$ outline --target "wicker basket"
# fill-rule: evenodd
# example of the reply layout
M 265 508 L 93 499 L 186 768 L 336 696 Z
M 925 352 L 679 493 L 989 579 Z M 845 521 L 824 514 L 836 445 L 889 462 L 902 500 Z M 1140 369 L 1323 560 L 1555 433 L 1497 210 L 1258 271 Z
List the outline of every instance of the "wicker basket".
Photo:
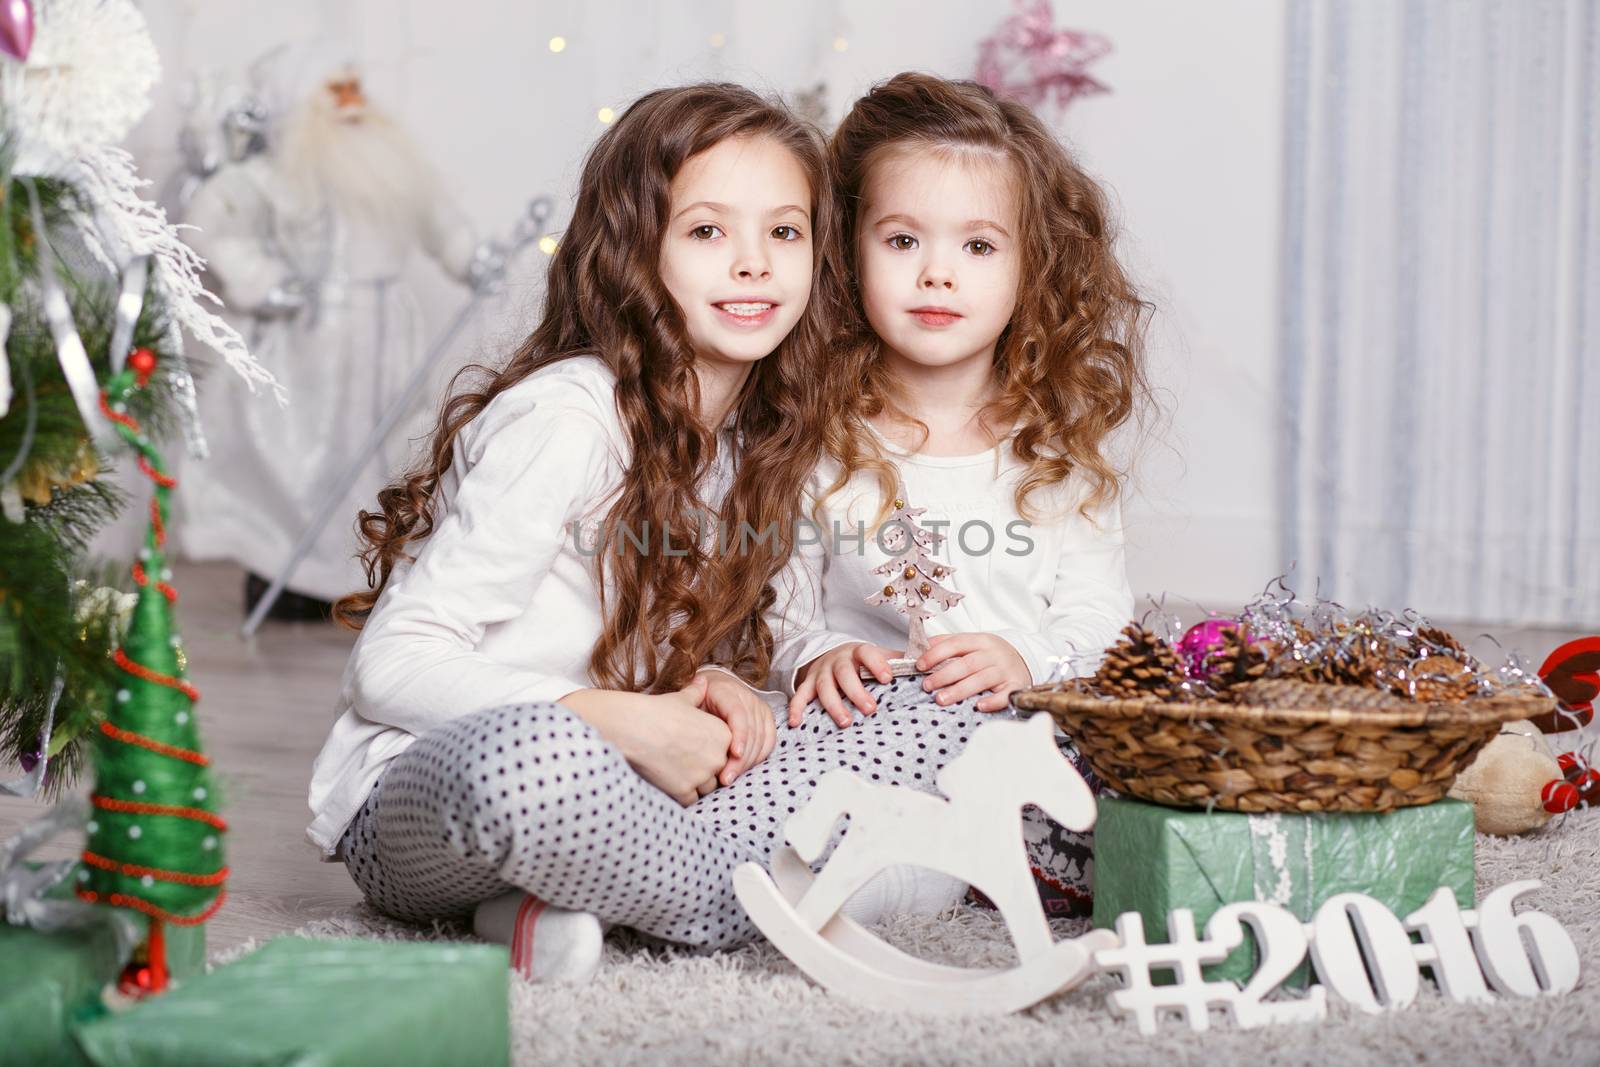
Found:
M 1418 703 L 1378 710 L 1285 708 L 1203 702 L 1188 703 L 1109 699 L 1086 693 L 1070 682 L 1024 689 L 1011 695 L 1017 709 L 1049 711 L 1095 770 L 1113 789 L 1172 807 L 1212 807 L 1243 812 L 1382 811 L 1437 801 L 1504 723 L 1548 711 L 1549 700 L 1508 695 L 1452 704 Z

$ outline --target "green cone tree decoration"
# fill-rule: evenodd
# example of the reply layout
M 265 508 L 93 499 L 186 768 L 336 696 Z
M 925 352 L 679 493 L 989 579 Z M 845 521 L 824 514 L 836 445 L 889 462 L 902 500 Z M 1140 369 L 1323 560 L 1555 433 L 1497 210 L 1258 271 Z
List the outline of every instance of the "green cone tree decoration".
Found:
M 127 414 L 127 396 L 146 383 L 155 364 L 154 354 L 142 349 L 131 355 L 127 369 L 113 379 L 102 402 L 120 437 L 139 453 L 139 468 L 155 485 L 145 545 L 131 571 L 140 591 L 131 621 L 113 658 L 123 678 L 99 727 L 92 756 L 96 782 L 78 895 L 87 900 L 134 909 L 151 917 L 145 972 L 136 984 L 156 993 L 167 985 L 162 924 L 196 925 L 209 919 L 224 901 L 223 821 L 217 814 L 208 758 L 201 752 L 194 707 L 199 695 L 187 681 L 182 645 L 175 631 L 173 605 L 176 600 L 164 550 L 169 509 L 168 497 L 175 484 L 137 421 Z

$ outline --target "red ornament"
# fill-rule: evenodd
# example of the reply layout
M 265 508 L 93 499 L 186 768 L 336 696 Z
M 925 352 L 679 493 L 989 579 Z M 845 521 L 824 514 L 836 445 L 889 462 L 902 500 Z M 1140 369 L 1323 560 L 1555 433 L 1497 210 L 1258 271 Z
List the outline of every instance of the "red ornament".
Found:
M 119 992 L 129 997 L 140 998 L 154 995 L 165 991 L 169 984 L 169 974 L 166 963 L 164 925 L 159 919 L 152 918 L 149 924 L 147 939 L 125 967 L 118 978 L 117 987 Z
M 147 963 L 134 962 L 130 961 L 124 968 L 118 979 L 117 988 L 120 993 L 133 997 L 141 997 L 154 993 L 154 969 Z
M 1541 794 L 1541 800 L 1546 811 L 1557 814 L 1569 811 L 1576 807 L 1580 799 L 1579 789 L 1570 782 L 1553 780 L 1545 784 Z
M 140 347 L 133 350 L 128 357 L 128 365 L 135 371 L 140 385 L 145 385 L 156 367 L 157 360 L 155 355 L 149 348 Z

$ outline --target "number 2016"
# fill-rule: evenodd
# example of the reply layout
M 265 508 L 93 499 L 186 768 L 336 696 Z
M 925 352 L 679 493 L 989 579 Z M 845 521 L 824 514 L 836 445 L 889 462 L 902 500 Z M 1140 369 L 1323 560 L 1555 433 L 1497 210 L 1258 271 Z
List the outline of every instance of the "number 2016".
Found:
M 1310 950 L 1318 976 L 1332 993 L 1370 1012 L 1404 1007 L 1414 1001 L 1419 985 L 1419 965 L 1428 967 L 1446 995 L 1459 1003 L 1490 1000 L 1489 986 L 1502 995 L 1525 997 L 1568 992 L 1576 986 L 1580 968 L 1575 944 L 1554 917 L 1535 911 L 1512 912 L 1515 899 L 1539 887 L 1537 879 L 1508 883 L 1490 893 L 1476 911 L 1461 911 L 1448 888 L 1437 889 L 1425 904 L 1402 921 L 1375 899 L 1356 893 L 1341 894 L 1323 902 L 1310 926 Z M 1421 942 L 1412 943 L 1407 931 L 1419 933 Z
M 1144 945 L 1139 913 L 1130 912 L 1118 918 L 1123 947 L 1096 954 L 1103 968 L 1143 976 L 1109 997 L 1115 1010 L 1138 1017 L 1142 1032 L 1154 1033 L 1156 1010 L 1181 1010 L 1192 1029 L 1205 1030 L 1208 1006 L 1225 1008 L 1241 1028 L 1322 1018 L 1329 993 L 1371 1013 L 1403 1008 L 1413 1002 L 1420 988 L 1420 967 L 1427 967 L 1447 997 L 1462 1003 L 1492 1000 L 1490 989 L 1504 995 L 1526 997 L 1566 993 L 1576 986 L 1580 968 L 1575 944 L 1554 917 L 1535 911 L 1513 912 L 1514 901 L 1541 885 L 1537 880 L 1523 880 L 1494 889 L 1475 911 L 1459 909 L 1451 891 L 1443 886 L 1403 921 L 1379 901 L 1360 893 L 1341 893 L 1323 902 L 1309 924 L 1274 902 L 1250 901 L 1224 905 L 1206 923 L 1204 941 L 1196 941 L 1192 913 L 1180 908 L 1168 915 L 1170 945 Z M 1246 925 L 1254 932 L 1261 962 L 1246 986 L 1203 980 L 1199 964 L 1220 961 L 1241 944 Z M 1268 1001 L 1264 998 L 1298 967 L 1309 952 L 1321 984 L 1300 998 Z M 1153 986 L 1147 979 L 1152 967 L 1169 967 L 1181 958 L 1189 965 L 1174 968 L 1177 986 Z

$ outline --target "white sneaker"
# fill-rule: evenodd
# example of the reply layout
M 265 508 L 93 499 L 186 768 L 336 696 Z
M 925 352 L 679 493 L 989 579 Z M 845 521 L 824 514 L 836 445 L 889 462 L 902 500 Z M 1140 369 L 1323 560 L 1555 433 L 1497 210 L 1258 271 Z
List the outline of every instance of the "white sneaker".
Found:
M 840 909 L 840 913 L 865 926 L 898 915 L 933 916 L 956 904 L 965 896 L 968 886 L 964 881 L 931 869 L 908 865 L 896 865 L 885 868 L 857 890 Z
M 592 979 L 598 968 L 601 956 L 604 929 L 597 917 L 590 913 L 553 907 L 519 889 L 481 903 L 474 910 L 473 931 L 485 940 L 509 946 L 511 967 L 529 981 L 582 984 Z

